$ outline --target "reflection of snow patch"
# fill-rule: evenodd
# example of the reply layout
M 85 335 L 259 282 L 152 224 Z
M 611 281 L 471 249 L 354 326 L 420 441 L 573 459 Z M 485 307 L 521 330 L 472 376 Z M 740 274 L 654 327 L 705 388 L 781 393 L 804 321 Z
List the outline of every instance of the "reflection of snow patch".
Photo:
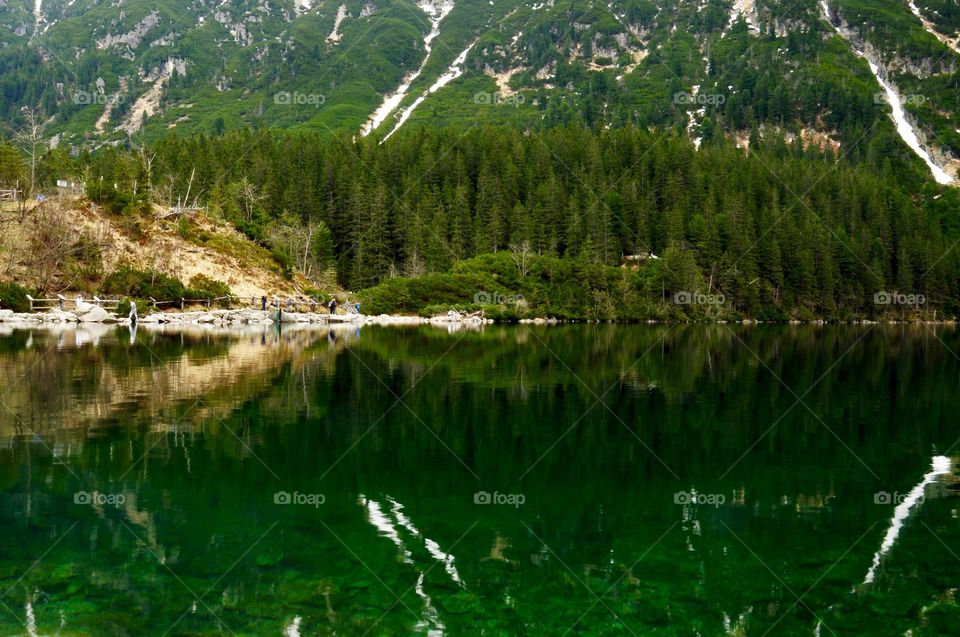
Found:
M 397 529 L 393 522 L 382 510 L 379 503 L 375 501 L 367 499 L 362 495 L 360 495 L 360 503 L 366 507 L 367 511 L 368 520 L 373 526 L 377 528 L 381 535 L 389 539 L 400 549 L 405 563 L 413 563 L 411 554 L 400 537 Z
M 439 614 L 430 597 L 426 593 L 424 587 L 424 582 L 425 574 L 420 572 L 415 588 L 415 592 L 423 601 L 424 606 L 423 615 L 418 621 L 414 627 L 413 633 L 420 633 L 425 632 L 430 637 L 443 637 L 446 633 L 446 627 L 440 619 Z
M 450 576 L 453 581 L 462 586 L 463 582 L 455 565 L 455 557 L 441 550 L 439 544 L 430 538 L 425 538 L 425 545 L 428 551 L 434 559 L 443 563 L 446 571 Z
M 913 512 L 912 510 L 922 505 L 924 492 L 926 486 L 936 481 L 937 477 L 951 472 L 951 459 L 944 456 L 935 456 L 932 462 L 932 469 L 922 479 L 895 508 L 890 527 L 885 535 L 880 548 L 874 555 L 872 564 L 865 577 L 864 584 L 868 584 L 874 581 L 876 572 L 882 559 L 892 548 L 897 540 L 904 523 Z
M 296 616 L 289 625 L 284 628 L 283 635 L 285 637 L 301 637 L 299 628 L 303 619 L 299 616 Z
M 26 615 L 25 628 L 29 637 L 39 637 L 36 628 L 36 622 L 35 615 L 31 600 L 27 599 L 25 603 L 25 613 Z

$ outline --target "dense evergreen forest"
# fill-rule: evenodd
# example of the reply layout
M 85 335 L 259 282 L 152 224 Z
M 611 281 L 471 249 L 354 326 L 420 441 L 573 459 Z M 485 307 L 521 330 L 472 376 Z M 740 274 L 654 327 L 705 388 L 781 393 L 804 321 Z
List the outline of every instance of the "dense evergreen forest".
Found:
M 536 132 L 480 127 L 470 129 L 423 129 L 394 136 L 387 143 L 301 134 L 279 135 L 242 129 L 217 137 L 168 138 L 145 150 L 108 149 L 76 159 L 48 157 L 57 170 L 73 171 L 87 182 L 90 197 L 119 215 L 142 216 L 150 199 L 197 196 L 210 216 L 224 218 L 273 250 L 278 262 L 314 275 L 334 272 L 341 287 L 361 291 L 370 311 L 421 311 L 449 306 L 497 305 L 492 314 L 601 318 L 838 318 L 917 315 L 953 316 L 960 300 L 959 193 L 929 183 L 920 167 L 882 160 L 882 148 L 859 149 L 863 162 L 776 140 L 754 139 L 750 153 L 720 141 L 697 148 L 681 134 L 628 128 L 597 132 L 575 127 Z

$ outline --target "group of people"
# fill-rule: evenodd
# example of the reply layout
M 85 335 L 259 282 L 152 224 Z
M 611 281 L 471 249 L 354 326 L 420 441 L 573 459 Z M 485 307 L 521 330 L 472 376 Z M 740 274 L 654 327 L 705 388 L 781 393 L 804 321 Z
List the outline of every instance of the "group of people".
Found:
M 136 324 L 138 320 L 138 316 L 136 303 L 131 300 L 130 304 L 129 319 L 132 324 Z M 332 297 L 327 305 L 330 315 L 336 314 L 338 303 L 336 297 Z M 78 296 L 76 300 L 77 309 L 92 305 L 83 301 L 82 296 Z M 268 301 L 267 296 L 261 296 L 261 310 L 266 311 Z M 354 306 L 355 311 L 359 313 L 361 305 L 358 301 Z
M 332 297 L 327 305 L 330 315 L 336 314 L 338 303 L 336 297 Z M 261 297 L 261 310 L 266 311 L 268 303 L 267 295 L 266 297 L 265 295 Z M 354 304 L 354 308 L 358 314 L 361 306 L 359 302 Z

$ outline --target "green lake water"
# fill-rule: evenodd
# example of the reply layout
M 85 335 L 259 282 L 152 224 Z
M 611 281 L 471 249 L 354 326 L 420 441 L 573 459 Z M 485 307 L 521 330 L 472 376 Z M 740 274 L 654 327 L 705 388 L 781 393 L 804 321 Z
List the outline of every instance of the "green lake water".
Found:
M 491 326 L 468 332 L 434 327 L 240 332 L 98 329 L 94 331 L 6 330 L 0 337 L 0 635 L 346 635 L 960 635 L 960 498 L 960 336 L 954 328 L 886 326 L 581 326 Z

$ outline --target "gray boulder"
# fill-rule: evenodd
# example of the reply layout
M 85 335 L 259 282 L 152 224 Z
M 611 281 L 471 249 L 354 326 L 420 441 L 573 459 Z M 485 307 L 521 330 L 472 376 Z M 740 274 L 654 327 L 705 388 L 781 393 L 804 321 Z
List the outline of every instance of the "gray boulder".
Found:
M 115 322 L 117 321 L 116 317 L 100 306 L 94 306 L 91 308 L 86 310 L 82 313 L 78 313 L 78 321 L 84 323 L 94 323 Z

